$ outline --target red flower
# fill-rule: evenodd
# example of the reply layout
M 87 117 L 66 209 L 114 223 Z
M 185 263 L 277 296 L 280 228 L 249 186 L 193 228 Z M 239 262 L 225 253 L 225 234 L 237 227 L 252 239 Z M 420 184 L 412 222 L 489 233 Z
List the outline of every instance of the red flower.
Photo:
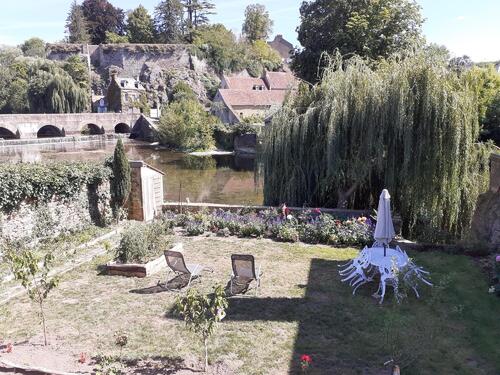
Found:
M 6 353 L 11 353 L 13 349 L 13 347 L 11 343 L 8 343 L 6 346 Z
M 86 355 L 85 353 L 80 353 L 80 356 L 78 362 L 82 364 L 84 364 L 86 361 L 87 360 Z
M 305 354 L 300 357 L 301 362 L 306 362 L 310 364 L 312 361 L 311 357 L 308 355 Z
M 313 211 L 318 214 L 321 214 L 321 209 L 319 208 L 315 208 Z

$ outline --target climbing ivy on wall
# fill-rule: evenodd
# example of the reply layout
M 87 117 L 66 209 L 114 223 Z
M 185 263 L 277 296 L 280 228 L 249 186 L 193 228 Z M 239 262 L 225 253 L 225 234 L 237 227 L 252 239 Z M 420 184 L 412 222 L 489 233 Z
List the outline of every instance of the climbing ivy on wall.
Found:
M 99 185 L 109 179 L 112 173 L 111 169 L 103 165 L 83 162 L 59 162 L 55 163 L 23 164 L 0 164 L 0 211 L 7 213 L 14 211 L 24 202 L 35 204 L 47 203 L 54 199 L 66 200 L 72 198 L 88 185 Z

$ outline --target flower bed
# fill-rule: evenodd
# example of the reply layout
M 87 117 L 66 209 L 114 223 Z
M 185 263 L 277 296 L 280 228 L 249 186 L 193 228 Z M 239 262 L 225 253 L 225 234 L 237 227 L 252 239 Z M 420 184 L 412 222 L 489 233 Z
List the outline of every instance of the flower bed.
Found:
M 286 242 L 296 242 L 300 241 L 312 244 L 323 244 L 349 246 L 362 246 L 372 242 L 374 225 L 370 218 L 362 217 L 340 220 L 329 214 L 322 213 L 319 209 L 304 211 L 296 215 L 284 214 L 275 209 L 271 210 L 255 211 L 243 209 L 237 212 L 218 210 L 211 212 L 206 211 L 194 213 L 178 214 L 170 211 L 165 213 L 165 218 L 172 221 L 173 225 L 184 228 L 189 236 L 201 235 L 208 231 L 221 236 L 256 237 L 270 238 Z

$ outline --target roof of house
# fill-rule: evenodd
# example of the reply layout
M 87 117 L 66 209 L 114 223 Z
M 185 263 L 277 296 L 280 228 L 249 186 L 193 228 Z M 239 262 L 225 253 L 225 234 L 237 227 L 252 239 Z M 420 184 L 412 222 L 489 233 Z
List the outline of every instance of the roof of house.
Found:
M 272 91 L 268 90 L 261 91 L 255 90 L 243 90 L 221 89 L 219 91 L 221 97 L 226 104 L 230 106 L 246 106 L 250 107 L 265 106 L 282 105 L 285 99 L 287 92 L 283 90 Z
M 295 87 L 298 83 L 296 78 L 291 73 L 287 72 L 267 72 L 265 78 L 269 85 L 269 90 L 287 90 Z
M 124 77 L 120 77 L 116 76 L 114 77 L 119 86 L 123 89 L 134 90 L 145 90 L 140 81 L 134 78 Z
M 256 86 L 261 86 L 267 90 L 267 86 L 262 78 L 244 77 L 229 77 L 225 76 L 224 78 L 228 89 L 243 90 L 252 90 Z

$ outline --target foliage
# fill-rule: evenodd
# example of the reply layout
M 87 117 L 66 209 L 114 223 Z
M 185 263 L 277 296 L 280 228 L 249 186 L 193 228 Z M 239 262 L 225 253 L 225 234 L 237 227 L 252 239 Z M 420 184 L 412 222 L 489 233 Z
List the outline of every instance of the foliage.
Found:
M 120 243 L 116 250 L 116 259 L 122 263 L 145 263 L 159 256 L 169 243 L 167 236 L 171 233 L 171 222 L 167 220 L 159 220 L 148 223 L 141 223 L 137 222 L 131 223 L 125 228 L 121 236 Z
M 251 4 L 246 7 L 245 12 L 245 18 L 242 29 L 243 34 L 249 42 L 254 42 L 259 40 L 264 41 L 267 39 L 272 32 L 273 22 L 269 17 L 269 13 L 266 9 L 264 5 L 260 4 Z
M 82 7 L 78 4 L 76 0 L 73 0 L 66 21 L 66 32 L 68 35 L 68 43 L 90 43 L 90 37 L 87 20 L 85 19 Z
M 256 40 L 251 44 L 250 49 L 249 58 L 254 61 L 258 61 L 264 68 L 270 71 L 274 71 L 279 69 L 282 65 L 282 59 L 278 52 L 271 47 L 266 41 L 262 40 Z
M 202 105 L 198 101 L 192 100 L 183 100 L 171 103 L 165 108 L 159 121 L 159 132 L 160 142 L 169 146 L 183 150 L 207 150 L 214 148 L 213 130 L 214 124 L 218 121 L 215 117 L 206 112 Z
M 450 69 L 458 73 L 462 73 L 470 69 L 474 66 L 474 63 L 469 56 L 465 55 L 457 57 L 455 57 L 450 59 L 448 65 Z
M 116 33 L 110 31 L 106 31 L 105 34 L 105 43 L 110 44 L 125 44 L 130 42 L 129 39 L 128 35 L 120 35 Z
M 276 205 L 285 201 L 297 206 L 308 205 L 324 207 L 369 207 L 375 203 L 381 190 L 386 187 L 392 192 L 394 208 L 402 215 L 404 235 L 411 235 L 421 220 L 431 226 L 448 231 L 451 235 L 460 236 L 469 226 L 478 195 L 486 188 L 488 149 L 477 143 L 479 132 L 476 101 L 473 94 L 454 73 L 450 72 L 431 56 L 419 54 L 401 61 L 392 59 L 379 65 L 378 70 L 374 71 L 358 57 L 348 61 L 338 61 L 326 70 L 322 83 L 310 90 L 303 90 L 304 98 L 291 100 L 274 118 L 264 137 L 264 192 L 266 205 Z
M 485 141 L 491 139 L 500 148 L 500 90 L 493 98 L 487 110 L 486 115 L 483 121 L 483 125 L 481 137 Z
M 20 47 L 20 48 L 25 56 L 30 57 L 35 57 L 44 58 L 46 55 L 46 46 L 45 42 L 41 39 L 36 37 L 34 37 L 25 41 Z
M 188 222 L 187 222 L 185 227 L 186 229 L 186 233 L 190 236 L 196 236 L 204 234 L 206 228 L 203 222 L 199 221 L 190 221 Z
M 111 171 L 103 165 L 91 163 L 77 162 L 53 162 L 55 163 L 20 164 L 0 164 L 0 211 L 9 213 L 18 208 L 22 202 L 27 201 L 34 204 L 47 203 L 54 199 L 58 199 L 65 200 L 73 198 L 83 188 L 89 185 L 98 186 L 110 177 Z
M 180 315 L 184 320 L 188 329 L 199 335 L 203 342 L 205 349 L 205 371 L 207 370 L 208 364 L 208 340 L 215 330 L 216 326 L 225 316 L 225 311 L 228 306 L 228 302 L 225 296 L 223 287 L 219 285 L 215 288 L 213 293 L 209 295 L 202 295 L 193 289 L 190 289 L 185 297 L 178 297 L 175 307 L 176 313 Z
M 191 100 L 195 101 L 199 99 L 198 98 L 196 94 L 190 86 L 190 85 L 182 81 L 179 81 L 179 82 L 175 84 L 173 88 L 170 96 L 170 100 L 174 102 L 179 102 L 185 100 Z
M 186 37 L 187 41 L 192 43 L 196 35 L 198 29 L 203 26 L 207 25 L 209 22 L 208 16 L 215 14 L 215 4 L 210 1 L 206 0 L 182 0 L 184 7 L 186 11 L 186 18 L 184 26 L 185 27 Z
M 77 55 L 73 55 L 68 58 L 64 63 L 63 68 L 72 78 L 74 83 L 78 85 L 82 88 L 88 89 L 90 87 L 90 83 L 89 70 L 87 64 L 83 61 L 81 57 Z
M 112 164 L 113 176 L 111 180 L 111 187 L 112 197 L 115 208 L 120 208 L 125 206 L 129 198 L 131 187 L 131 171 L 129 162 L 124 149 L 122 140 L 118 139 L 114 152 L 114 155 Z
M 121 363 L 117 363 L 112 357 L 108 356 L 98 356 L 96 360 L 96 370 L 95 375 L 123 375 Z
M 324 52 L 332 54 L 338 50 L 342 56 L 349 57 L 355 54 L 371 59 L 377 59 L 387 57 L 410 49 L 421 42 L 421 27 L 423 19 L 420 13 L 420 7 L 412 0 L 383 0 L 366 2 L 365 0 L 317 0 L 302 3 L 300 8 L 301 24 L 297 29 L 299 41 L 303 48 L 295 53 L 292 68 L 301 78 L 309 82 L 316 82 L 322 77 L 318 73 L 318 67 L 324 68 L 328 63 L 320 60 Z
M 176 43 L 181 41 L 183 37 L 183 21 L 184 7 L 181 0 L 163 0 L 155 7 L 155 16 L 154 20 L 156 29 L 160 40 L 163 43 Z
M 91 40 L 92 44 L 101 44 L 107 42 L 106 32 L 114 33 L 118 35 L 124 35 L 125 31 L 125 15 L 122 9 L 114 7 L 108 0 L 84 0 L 81 6 L 83 11 L 83 14 L 88 23 Z
M 13 274 L 16 280 L 20 281 L 22 286 L 26 289 L 31 300 L 37 304 L 39 308 L 43 327 L 44 340 L 44 344 L 47 345 L 47 338 L 45 318 L 44 307 L 44 302 L 51 290 L 55 288 L 58 283 L 58 279 L 54 277 L 49 277 L 49 273 L 53 257 L 51 253 L 46 254 L 43 261 L 32 251 L 26 250 L 20 251 L 11 249 L 7 254 L 6 258 L 10 265 Z
M 215 24 L 199 28 L 193 42 L 195 54 L 207 60 L 210 65 L 217 73 L 232 72 L 237 72 L 247 69 L 252 76 L 261 76 L 264 69 L 272 70 L 276 70 L 281 67 L 282 63 L 278 53 L 270 47 L 265 41 L 259 40 L 249 44 L 246 40 L 238 40 L 232 31 L 228 29 L 222 24 Z
M 156 33 L 153 20 L 144 6 L 140 5 L 133 11 L 128 15 L 128 21 L 127 26 L 128 38 L 131 43 L 154 43 L 156 39 Z

